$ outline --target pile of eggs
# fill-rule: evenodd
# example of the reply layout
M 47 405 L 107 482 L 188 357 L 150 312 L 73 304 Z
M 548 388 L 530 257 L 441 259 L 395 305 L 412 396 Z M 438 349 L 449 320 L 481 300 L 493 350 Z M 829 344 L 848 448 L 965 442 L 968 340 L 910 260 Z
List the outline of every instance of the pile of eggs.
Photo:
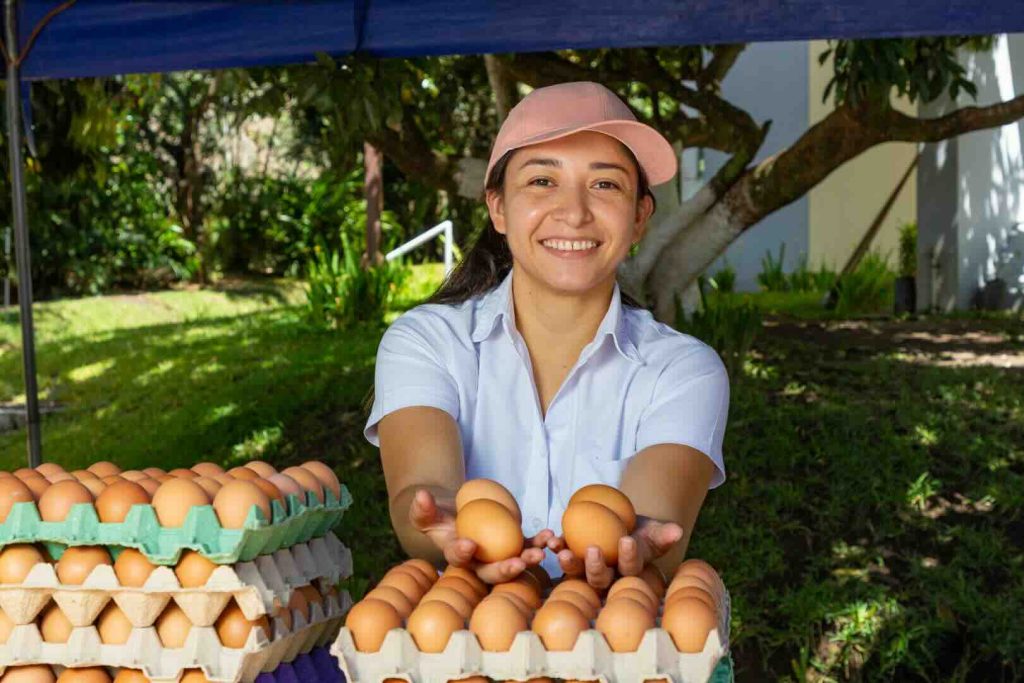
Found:
M 340 483 L 330 467 L 316 460 L 279 471 L 266 462 L 254 461 L 226 470 L 215 463 L 201 462 L 188 469 L 180 468 L 167 472 L 157 467 L 123 471 L 113 463 L 102 461 L 69 473 L 56 463 L 44 463 L 35 468 L 24 468 L 11 472 L 0 472 L 0 524 L 6 520 L 13 505 L 22 502 L 35 502 L 43 522 L 63 522 L 74 504 L 93 504 L 100 522 L 122 523 L 133 505 L 152 505 L 159 523 L 165 527 L 181 527 L 193 506 L 212 505 L 222 528 L 241 529 L 252 506 L 258 506 L 268 523 L 272 518 L 271 500 L 278 500 L 287 509 L 287 496 L 294 494 L 304 501 L 310 492 L 322 503 L 327 489 L 340 499 Z
M 694 559 L 681 563 L 668 585 L 659 570 L 650 564 L 641 575 L 621 577 L 603 594 L 581 579 L 567 579 L 553 585 L 543 570 L 534 566 L 512 581 L 488 586 L 465 568 L 449 567 L 439 576 L 430 564 L 418 558 L 393 567 L 371 591 L 350 610 L 345 623 L 359 652 L 378 652 L 389 630 L 405 628 L 422 653 L 442 653 L 453 633 L 466 628 L 475 635 L 483 651 L 507 652 L 519 632 L 534 631 L 548 651 L 572 651 L 581 632 L 593 628 L 602 634 L 613 652 L 635 652 L 648 629 L 663 628 L 681 653 L 702 652 L 711 629 L 717 628 L 723 607 L 724 587 L 717 573 L 708 563 Z
M 0 678 L 3 683 L 80 683 L 148 683 L 148 679 L 141 670 L 126 668 L 116 669 L 112 676 L 107 667 L 87 667 L 65 668 L 58 676 L 51 666 L 43 664 L 8 667 Z M 210 683 L 200 669 L 190 669 L 183 672 L 177 683 Z

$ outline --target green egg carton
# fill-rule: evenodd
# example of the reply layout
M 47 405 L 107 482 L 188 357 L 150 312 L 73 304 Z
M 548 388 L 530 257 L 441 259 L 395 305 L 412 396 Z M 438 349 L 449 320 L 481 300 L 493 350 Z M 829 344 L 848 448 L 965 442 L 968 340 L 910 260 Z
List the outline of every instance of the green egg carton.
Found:
M 15 543 L 44 543 L 53 558 L 58 559 L 66 547 L 85 545 L 119 546 L 136 548 L 155 564 L 174 565 L 184 549 L 193 549 L 217 564 L 234 564 L 323 536 L 339 522 L 352 502 L 351 494 L 343 484 L 339 501 L 330 491 L 325 491 L 325 503 L 320 503 L 312 493 L 307 492 L 305 501 L 293 494 L 287 497 L 287 508 L 277 500 L 272 501 L 272 522 L 268 523 L 258 506 L 252 506 L 241 529 L 223 529 L 220 524 L 212 505 L 192 506 L 182 526 L 173 528 L 161 526 L 151 505 L 133 505 L 122 523 L 104 523 L 99 521 L 94 506 L 88 503 L 74 504 L 63 522 L 45 522 L 40 519 L 36 505 L 31 502 L 15 503 L 4 522 L 0 524 L 0 547 Z

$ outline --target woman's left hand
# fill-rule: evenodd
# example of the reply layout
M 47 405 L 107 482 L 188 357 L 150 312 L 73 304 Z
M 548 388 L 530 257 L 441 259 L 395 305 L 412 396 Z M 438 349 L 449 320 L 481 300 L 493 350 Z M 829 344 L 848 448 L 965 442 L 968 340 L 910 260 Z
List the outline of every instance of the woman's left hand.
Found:
M 645 517 L 638 517 L 636 527 L 631 535 L 619 538 L 617 572 L 623 576 L 638 575 L 646 564 L 668 552 L 671 547 L 682 539 L 684 529 L 678 524 Z M 594 545 L 587 548 L 586 558 L 580 558 L 567 548 L 557 553 L 558 560 L 565 575 L 585 579 L 593 588 L 604 589 L 610 586 L 615 577 L 616 567 L 607 566 L 600 549 Z

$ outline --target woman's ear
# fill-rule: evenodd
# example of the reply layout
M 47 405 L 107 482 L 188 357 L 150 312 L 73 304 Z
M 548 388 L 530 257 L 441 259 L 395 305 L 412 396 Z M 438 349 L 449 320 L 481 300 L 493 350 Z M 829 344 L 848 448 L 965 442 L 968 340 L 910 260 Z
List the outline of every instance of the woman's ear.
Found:
M 489 189 L 485 191 L 485 199 L 491 220 L 497 232 L 501 234 L 506 234 L 506 224 L 504 210 L 504 204 L 502 194 L 499 190 Z
M 644 195 L 637 204 L 633 238 L 631 243 L 635 244 L 639 243 L 645 236 L 650 218 L 653 213 L 654 207 L 653 198 L 649 195 Z

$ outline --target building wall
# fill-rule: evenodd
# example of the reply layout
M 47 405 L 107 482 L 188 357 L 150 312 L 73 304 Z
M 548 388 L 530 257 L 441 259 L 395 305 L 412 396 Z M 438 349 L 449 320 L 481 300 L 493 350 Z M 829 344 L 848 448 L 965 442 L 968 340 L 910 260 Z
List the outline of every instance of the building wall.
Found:
M 837 270 L 842 268 L 911 163 L 916 153 L 914 143 L 888 143 L 873 148 L 844 164 L 811 190 L 808 196 L 809 228 L 808 262 L 813 267 L 825 265 Z M 917 220 L 917 187 L 915 171 L 904 186 L 870 247 L 890 256 L 890 263 L 895 267 L 898 256 L 898 228 L 901 223 Z M 832 59 L 820 65 L 817 57 L 827 48 L 827 41 L 809 41 L 806 45 L 808 52 L 809 126 L 819 122 L 834 109 L 834 97 L 823 103 L 822 96 L 833 72 Z M 904 98 L 893 102 L 898 109 L 916 116 L 916 108 Z

